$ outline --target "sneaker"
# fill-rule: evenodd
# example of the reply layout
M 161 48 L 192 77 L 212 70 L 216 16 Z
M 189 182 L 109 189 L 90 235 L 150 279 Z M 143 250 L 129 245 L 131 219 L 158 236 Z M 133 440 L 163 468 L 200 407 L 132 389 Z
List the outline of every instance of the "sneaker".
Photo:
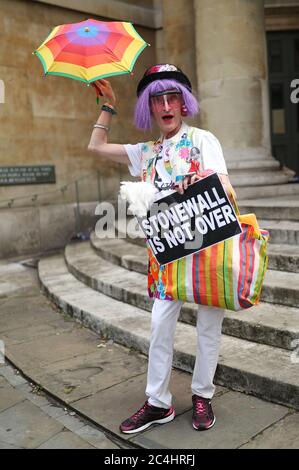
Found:
M 123 422 L 120 426 L 120 430 L 124 433 L 133 433 L 143 431 L 151 425 L 156 423 L 159 424 L 163 424 L 172 421 L 175 417 L 175 412 L 173 407 L 168 409 L 157 407 L 150 405 L 147 400 L 144 405 L 134 414 Z
M 192 396 L 193 406 L 193 419 L 192 423 L 194 429 L 199 430 L 206 430 L 210 428 L 215 424 L 216 418 L 213 412 L 210 399 L 205 398 L 195 395 Z

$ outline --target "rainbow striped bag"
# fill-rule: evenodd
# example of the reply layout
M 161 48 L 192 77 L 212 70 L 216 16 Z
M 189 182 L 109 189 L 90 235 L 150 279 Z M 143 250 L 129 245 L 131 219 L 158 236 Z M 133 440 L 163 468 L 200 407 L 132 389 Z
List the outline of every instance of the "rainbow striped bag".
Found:
M 249 308 L 258 303 L 260 298 L 262 286 L 268 263 L 267 248 L 269 233 L 265 230 L 261 230 L 258 226 L 255 214 L 240 215 L 236 206 L 235 209 L 242 228 L 242 233 L 194 254 L 165 265 L 159 265 L 148 246 L 149 261 L 148 270 L 148 296 L 168 300 L 180 300 L 205 305 L 223 308 L 236 311 Z

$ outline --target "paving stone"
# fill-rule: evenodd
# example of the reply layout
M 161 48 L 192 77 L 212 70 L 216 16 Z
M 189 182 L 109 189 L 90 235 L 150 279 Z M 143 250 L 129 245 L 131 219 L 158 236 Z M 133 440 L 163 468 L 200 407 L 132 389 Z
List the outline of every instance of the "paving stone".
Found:
M 98 338 L 95 334 L 83 328 L 78 327 L 69 332 L 64 333 L 58 336 L 54 335 L 37 339 L 31 340 L 30 341 L 10 346 L 10 344 L 7 345 L 7 356 L 22 369 L 30 370 L 33 363 L 37 365 L 36 357 L 38 357 L 38 368 L 41 372 L 45 365 L 55 362 L 68 359 L 72 357 L 81 356 L 97 351 Z
M 65 430 L 60 432 L 36 448 L 41 449 L 95 449 L 95 446 L 93 446 L 75 434 L 67 430 Z
M 0 368 L 0 376 L 4 377 L 9 383 L 11 385 L 14 387 L 18 387 L 27 383 L 27 381 L 11 367 L 7 366 L 3 366 L 5 367 Z
M 37 406 L 41 408 L 41 407 L 45 406 L 49 403 L 47 398 L 45 394 L 41 391 L 40 391 L 38 387 L 32 386 L 27 383 L 18 387 L 18 391 L 25 396 L 23 397 L 30 401 Z
M 59 336 L 67 331 L 71 331 L 78 326 L 62 320 L 61 322 L 48 323 L 44 323 L 36 325 L 28 325 L 25 329 L 24 327 L 18 328 L 14 328 L 1 334 L 1 337 L 4 342 L 11 345 L 23 343 L 28 341 L 45 337 L 47 338 L 53 335 Z
M 0 334 L 1 338 L 6 338 L 12 341 L 19 342 L 39 336 L 46 336 L 59 333 L 70 330 L 75 327 L 75 323 L 67 321 L 70 319 L 64 317 L 60 313 L 53 310 L 53 305 L 39 292 L 37 295 L 27 298 L 25 302 L 20 302 L 19 298 L 14 297 L 6 299 L 0 306 Z
M 0 415 L 0 441 L 20 447 L 29 448 L 34 448 L 46 441 L 63 429 L 63 425 L 45 414 L 36 406 L 26 400 L 4 411 Z
M 18 447 L 12 445 L 4 442 L 0 441 L 0 449 L 18 449 Z
M 77 435 L 81 437 L 83 440 L 88 442 L 95 447 L 99 449 L 118 449 L 119 447 L 112 441 L 102 432 L 88 425 L 84 426 L 77 431 Z
M 139 435 L 137 440 L 132 437 L 131 437 L 130 441 L 136 442 L 137 443 L 141 446 L 146 449 L 165 449 L 169 448 L 156 441 L 149 438 L 145 435 L 141 433 Z M 138 439 L 138 443 L 137 441 Z
M 57 416 L 56 418 L 57 422 L 64 425 L 67 429 L 73 432 L 77 431 L 84 426 L 85 426 L 85 421 L 84 421 L 80 418 L 76 416 L 72 416 L 68 413 L 69 414 Z
M 120 423 L 140 407 L 146 399 L 145 393 L 144 393 L 146 381 L 146 374 L 141 374 L 143 375 L 125 381 L 120 384 L 95 394 L 90 397 L 80 400 L 73 405 L 83 414 L 100 423 L 105 427 L 109 429 L 113 432 L 120 434 L 118 429 Z
M 117 345 L 109 345 L 98 340 L 97 346 L 104 346 L 99 348 L 95 352 L 46 365 L 42 371 L 31 369 L 30 374 L 38 383 L 42 383 L 47 390 L 64 401 L 70 403 L 79 399 L 90 395 L 119 383 L 128 378 L 128 371 L 132 371 L 136 375 L 144 373 L 147 368 L 147 360 L 136 354 L 132 354 L 124 348 Z
M 49 403 L 46 405 L 41 407 L 41 410 L 49 416 L 53 417 L 51 418 L 56 418 L 60 416 L 63 416 L 67 414 L 67 411 L 63 408 L 60 406 L 55 405 L 54 403 Z
M 24 401 L 24 396 L 17 390 L 10 385 L 5 379 L 1 377 L 0 380 L 0 412 L 4 411 L 4 410 L 9 408 L 22 401 Z
M 278 422 L 262 432 L 257 436 L 255 437 L 249 442 L 241 447 L 241 449 L 299 449 L 299 413 L 294 413 L 287 416 Z
M 0 330 L 1 334 L 7 331 L 26 327 L 32 325 L 36 326 L 39 325 L 43 325 L 48 322 L 59 318 L 59 315 L 51 309 L 49 303 L 42 303 L 42 297 L 39 292 L 35 295 L 26 299 L 26 302 L 20 302 L 20 299 L 15 297 L 10 297 L 6 299 L 0 305 L 0 317 L 1 321 L 0 326 Z
M 7 262 L 7 263 L 0 265 L 0 300 L 5 299 L 9 296 L 20 297 L 27 297 L 32 295 L 36 295 L 39 291 L 39 286 L 35 283 L 37 274 L 35 270 L 30 269 L 30 270 L 23 266 L 19 263 L 11 263 Z
M 195 431 L 192 426 L 192 412 L 188 411 L 171 422 L 162 426 L 158 425 L 144 432 L 142 437 L 150 440 L 171 449 L 181 448 L 184 449 L 234 449 L 239 447 L 246 442 L 253 436 L 280 419 L 288 413 L 288 409 L 279 405 L 271 404 L 250 396 L 234 392 L 229 392 L 213 399 L 213 407 L 216 418 L 216 422 L 215 426 L 206 432 Z M 139 444 L 139 437 L 137 436 L 130 439 L 135 443 Z

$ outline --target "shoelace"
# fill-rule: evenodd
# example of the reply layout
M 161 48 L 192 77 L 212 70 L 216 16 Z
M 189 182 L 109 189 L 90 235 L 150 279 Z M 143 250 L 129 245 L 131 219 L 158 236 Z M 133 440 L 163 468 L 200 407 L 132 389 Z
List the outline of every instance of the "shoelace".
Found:
M 131 418 L 132 420 L 136 420 L 138 419 L 140 415 L 142 415 L 148 406 L 148 403 L 146 402 Z
M 206 403 L 201 400 L 196 400 L 195 403 L 196 412 L 200 414 L 208 414 L 208 410 L 206 404 Z

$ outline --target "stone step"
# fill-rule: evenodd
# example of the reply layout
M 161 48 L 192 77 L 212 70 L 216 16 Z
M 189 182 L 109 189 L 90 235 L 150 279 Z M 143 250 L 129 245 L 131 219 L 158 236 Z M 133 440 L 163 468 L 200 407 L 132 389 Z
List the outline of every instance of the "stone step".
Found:
M 98 291 L 117 300 L 127 303 L 151 312 L 152 302 L 148 297 L 146 289 L 147 280 L 145 275 L 134 271 L 130 271 L 121 266 L 115 266 L 106 259 L 101 259 L 87 242 L 67 245 L 65 252 L 65 258 L 69 271 L 80 281 Z M 292 350 L 292 341 L 298 337 L 299 329 L 299 310 L 295 308 L 288 308 L 282 305 L 274 305 L 262 303 L 252 309 L 241 312 L 235 312 L 227 310 L 223 326 L 223 330 L 226 334 L 243 338 L 249 340 Z M 196 320 L 197 305 L 185 303 L 181 312 L 181 321 L 194 325 Z M 116 245 L 113 252 L 116 253 Z M 127 257 L 124 263 L 128 262 Z
M 39 263 L 39 277 L 43 291 L 65 312 L 72 315 L 86 327 L 90 328 L 99 333 L 107 335 L 119 343 L 137 350 L 147 355 L 149 346 L 150 330 L 150 315 L 142 309 L 126 304 L 105 296 L 84 285 L 72 276 L 68 271 L 63 257 L 59 255 L 42 259 Z M 249 342 L 245 340 L 228 336 L 223 334 L 219 360 L 214 382 L 267 400 L 299 409 L 299 383 L 298 364 L 291 358 L 290 351 L 265 345 Z M 192 372 L 195 360 L 196 342 L 195 329 L 190 325 L 178 322 L 176 332 L 174 347 L 174 366 L 188 372 Z
M 267 197 L 277 197 L 287 195 L 291 197 L 299 197 L 299 184 L 291 184 L 285 183 L 283 184 L 275 184 L 260 186 L 235 187 L 237 195 L 238 201 L 246 199 L 253 199 Z
M 145 274 L 147 273 L 147 254 L 145 244 L 143 241 L 143 246 L 134 246 L 134 254 L 128 254 L 132 252 L 131 244 L 123 239 L 98 238 L 93 231 L 90 238 L 92 247 L 98 252 L 100 256 L 117 265 L 120 265 L 128 269 Z M 268 268 L 275 270 L 299 273 L 299 246 L 291 245 L 275 245 L 270 242 L 268 246 L 268 255 L 269 257 Z
M 294 272 L 299 273 L 299 246 L 294 245 L 280 244 L 275 244 L 270 241 L 268 248 L 269 261 L 268 265 L 269 269 L 281 271 Z
M 148 266 L 146 246 L 139 246 L 135 245 L 132 251 L 132 244 L 122 239 L 97 238 L 93 231 L 90 236 L 90 242 L 92 247 L 99 256 L 113 264 L 124 267 L 129 270 L 143 274 L 147 274 L 147 264 Z
M 270 235 L 270 243 L 280 245 L 282 244 L 299 246 L 299 222 L 295 221 L 281 220 L 279 224 L 278 224 L 277 220 L 269 219 L 258 219 L 259 226 L 263 229 L 268 230 Z M 145 246 L 145 240 L 144 235 L 138 224 L 137 219 L 128 218 L 127 221 L 121 219 L 115 222 L 115 226 L 118 237 L 124 239 L 130 243 L 136 245 L 143 247 Z M 139 236 L 132 232 L 132 225 L 138 229 Z
M 268 219 L 257 219 L 260 227 L 269 231 L 271 243 L 276 244 L 283 244 L 299 246 L 299 222 L 294 221 L 282 220 L 278 223 L 278 220 Z
M 258 186 L 265 186 L 269 184 L 273 185 L 274 184 L 282 184 L 287 183 L 290 178 L 289 172 L 285 171 L 264 171 L 259 173 L 248 173 L 250 172 L 242 173 L 230 173 L 230 180 L 232 184 L 235 188 L 239 187 Z
M 238 206 L 241 214 L 250 213 L 255 213 L 258 218 L 276 220 L 288 220 L 299 221 L 299 197 L 293 198 L 288 197 L 290 196 L 281 196 L 279 199 L 278 195 L 276 198 L 267 198 L 259 199 L 243 200 L 238 202 Z
M 271 303 L 277 303 L 288 306 L 299 307 L 299 274 L 297 273 L 284 272 L 271 270 L 267 270 L 265 277 L 261 299 Z
M 234 173 L 243 172 L 260 172 L 266 170 L 279 171 L 280 167 L 280 163 L 274 159 L 260 159 L 256 160 L 242 159 L 237 161 L 227 161 L 227 168 L 229 173 L 234 172 Z

